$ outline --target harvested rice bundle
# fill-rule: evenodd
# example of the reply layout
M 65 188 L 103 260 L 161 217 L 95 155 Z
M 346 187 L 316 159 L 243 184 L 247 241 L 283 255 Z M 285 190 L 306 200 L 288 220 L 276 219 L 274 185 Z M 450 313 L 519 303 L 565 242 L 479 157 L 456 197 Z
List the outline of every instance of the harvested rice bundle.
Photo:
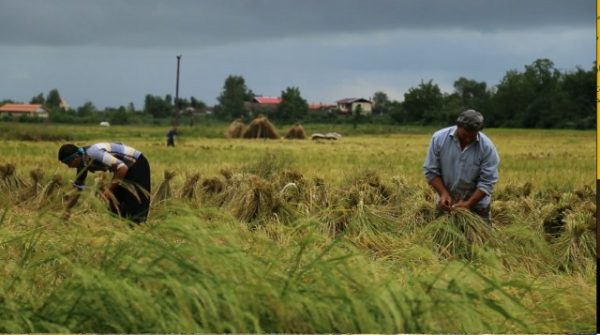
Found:
M 243 138 L 252 139 L 258 138 L 273 139 L 278 139 L 279 137 L 275 128 L 269 121 L 265 116 L 259 116 L 252 121 L 244 131 L 242 135 Z
M 496 193 L 495 197 L 499 200 L 507 200 L 519 198 L 523 198 L 527 197 L 532 193 L 533 185 L 529 182 L 522 183 L 524 184 L 509 183 L 503 188 L 499 189 Z
M 229 126 L 226 134 L 227 138 L 241 138 L 246 128 L 246 126 L 242 121 L 241 119 L 235 119 Z
M 209 195 L 212 195 L 221 193 L 224 189 L 224 184 L 220 179 L 216 177 L 211 177 L 213 178 L 207 178 L 203 180 L 202 184 L 202 188 L 203 192 Z
M 288 131 L 284 137 L 286 139 L 306 139 L 307 137 L 306 133 L 302 125 L 301 125 L 297 123 L 291 127 Z
M 252 221 L 260 216 L 266 216 L 271 215 L 279 204 L 270 183 L 256 176 L 251 176 L 242 183 L 237 194 L 231 199 L 230 206 L 235 217 L 243 221 L 248 222 Z
M 39 193 L 42 189 L 41 181 L 42 181 L 44 174 L 44 170 L 37 168 L 39 169 L 34 169 L 30 171 L 30 176 L 32 180 L 32 184 L 27 189 L 19 198 L 20 202 L 24 202 L 29 201 L 35 198 Z
M 63 184 L 63 179 L 61 175 L 55 174 L 52 178 L 50 182 L 42 189 L 38 196 L 37 201 L 39 208 L 49 203 L 53 197 L 57 194 L 59 189 Z
M 164 179 L 160 184 L 158 188 L 157 192 L 154 197 L 155 202 L 156 201 L 161 202 L 168 200 L 172 195 L 170 183 L 176 174 L 175 172 L 165 170 L 164 173 Z
M 275 187 L 280 190 L 280 197 L 287 203 L 296 208 L 302 207 L 300 211 L 308 213 L 309 212 L 306 188 L 306 183 L 303 175 L 299 172 L 285 169 L 278 174 L 275 179 L 274 182 Z
M 196 196 L 196 187 L 200 177 L 200 173 L 196 173 L 192 175 L 187 177 L 183 187 L 181 193 L 180 197 L 184 199 L 194 199 Z
M 25 184 L 21 178 L 16 175 L 15 170 L 16 170 L 15 165 L 8 163 L 4 165 L 0 165 L 0 188 L 9 191 L 9 192 L 14 191 L 24 186 Z
M 231 179 L 233 175 L 233 171 L 231 169 L 225 168 L 220 170 L 220 173 L 226 180 L 230 180 Z
M 309 207 L 310 212 L 314 212 L 321 209 L 325 209 L 329 207 L 330 203 L 328 188 L 323 178 L 319 177 L 314 177 L 313 182 L 308 191 Z
M 486 223 L 477 215 L 466 209 L 456 209 L 452 211 L 444 214 L 425 227 L 424 232 L 432 241 L 434 250 L 441 256 L 445 258 L 449 258 L 458 257 L 468 259 L 473 259 L 476 254 L 478 248 L 482 247 L 487 243 L 491 236 L 492 231 L 490 226 Z
M 580 268 L 588 264 L 592 263 L 596 255 L 596 238 L 595 234 L 596 226 L 596 221 L 592 215 L 586 211 L 574 210 L 567 212 L 564 218 L 564 230 L 556 240 L 554 245 L 560 260 L 560 267 L 565 270 L 569 271 Z

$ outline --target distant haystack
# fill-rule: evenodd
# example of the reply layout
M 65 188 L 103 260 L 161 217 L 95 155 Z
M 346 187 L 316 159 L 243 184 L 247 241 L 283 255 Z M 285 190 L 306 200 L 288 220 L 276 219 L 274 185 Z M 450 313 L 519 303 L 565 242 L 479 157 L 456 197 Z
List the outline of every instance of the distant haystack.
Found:
M 291 127 L 285 136 L 284 135 L 285 139 L 305 139 L 308 137 L 307 136 L 303 127 L 303 126 L 297 123 Z
M 242 119 L 236 119 L 229 126 L 226 134 L 228 138 L 241 138 L 243 133 L 244 133 L 246 126 L 241 120 Z
M 264 138 L 275 139 L 279 138 L 274 126 L 271 124 L 267 118 L 263 116 L 259 116 L 252 121 L 245 130 L 242 135 L 243 138 Z

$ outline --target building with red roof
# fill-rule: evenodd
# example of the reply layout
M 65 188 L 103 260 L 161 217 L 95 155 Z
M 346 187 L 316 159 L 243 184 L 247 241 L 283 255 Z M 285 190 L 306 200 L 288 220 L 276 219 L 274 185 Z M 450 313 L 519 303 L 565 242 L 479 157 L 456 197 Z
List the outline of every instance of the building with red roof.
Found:
M 49 114 L 49 110 L 40 104 L 19 104 L 7 103 L 0 107 L 0 117 L 3 116 L 9 115 L 13 117 L 19 117 L 24 116 L 44 118 L 48 118 Z

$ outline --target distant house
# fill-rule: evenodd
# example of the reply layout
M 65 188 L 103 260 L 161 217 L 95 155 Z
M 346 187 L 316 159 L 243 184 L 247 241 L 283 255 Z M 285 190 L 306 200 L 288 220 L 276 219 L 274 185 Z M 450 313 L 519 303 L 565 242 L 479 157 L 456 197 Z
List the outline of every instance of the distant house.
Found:
M 341 113 L 346 114 L 350 114 L 356 110 L 360 105 L 362 110 L 362 115 L 368 115 L 372 114 L 372 107 L 373 103 L 370 100 L 362 98 L 348 98 L 342 99 L 337 101 L 337 107 Z
M 323 110 L 328 111 L 336 109 L 337 106 L 332 104 L 318 103 L 309 103 L 308 106 L 309 111 L 316 111 Z
M 277 107 L 283 100 L 279 97 L 256 96 L 258 97 L 253 98 L 252 101 L 244 103 L 245 109 L 249 111 L 251 115 L 262 113 L 270 113 L 276 111 Z
M 49 110 L 40 104 L 6 104 L 0 107 L 0 116 L 10 115 L 14 117 L 26 116 L 44 118 L 48 118 L 49 114 Z

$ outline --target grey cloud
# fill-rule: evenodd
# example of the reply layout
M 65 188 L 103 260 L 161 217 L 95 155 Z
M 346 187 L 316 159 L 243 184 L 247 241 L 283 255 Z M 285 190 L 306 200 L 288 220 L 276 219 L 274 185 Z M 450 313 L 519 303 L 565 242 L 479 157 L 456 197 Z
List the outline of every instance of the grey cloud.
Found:
M 0 7 L 0 45 L 39 45 L 62 46 L 92 45 L 134 47 L 203 47 L 240 42 L 343 33 L 364 33 L 399 29 L 412 30 L 461 29 L 488 32 L 499 30 L 515 30 L 553 26 L 578 27 L 594 25 L 595 2 L 591 0 L 454 0 L 271 0 L 184 0 L 174 1 L 152 0 L 2 0 Z

